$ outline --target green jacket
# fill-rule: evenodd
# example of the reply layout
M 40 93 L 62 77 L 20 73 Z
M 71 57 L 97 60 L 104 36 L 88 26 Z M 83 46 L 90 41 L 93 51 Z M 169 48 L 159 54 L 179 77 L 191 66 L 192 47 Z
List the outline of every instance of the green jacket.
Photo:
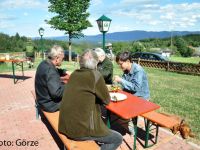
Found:
M 113 72 L 113 65 L 111 61 L 106 57 L 103 62 L 98 63 L 98 67 L 97 65 L 98 70 L 103 76 L 106 83 L 107 84 L 112 84 Z
M 98 137 L 101 136 L 105 136 L 109 134 L 109 130 L 101 118 L 101 114 L 100 105 L 109 103 L 110 96 L 104 80 L 100 73 L 96 71 L 88 69 L 79 69 L 72 73 L 68 83 L 65 87 L 63 98 L 61 103 L 59 121 L 59 132 L 64 134 L 70 138 L 78 138 L 92 136 Z

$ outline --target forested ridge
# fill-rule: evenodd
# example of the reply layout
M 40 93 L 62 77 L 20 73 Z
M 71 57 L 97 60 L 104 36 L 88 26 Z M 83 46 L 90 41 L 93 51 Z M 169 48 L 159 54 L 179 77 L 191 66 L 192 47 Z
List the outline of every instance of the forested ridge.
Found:
M 128 50 L 133 52 L 140 51 L 154 51 L 155 48 L 166 49 L 171 50 L 173 54 L 179 55 L 185 57 L 192 56 L 195 52 L 196 51 L 192 48 L 195 47 L 200 47 L 200 35 L 198 34 L 193 34 L 189 35 L 181 36 L 176 36 L 169 38 L 158 39 L 158 38 L 143 39 L 143 40 L 127 42 L 114 42 L 113 45 L 113 49 L 114 53 L 116 53 L 123 50 Z M 40 51 L 42 46 L 44 50 L 48 50 L 52 45 L 57 44 L 61 45 L 65 49 L 67 49 L 67 43 L 63 41 L 61 41 L 45 39 L 42 40 L 42 44 L 40 39 L 33 40 L 30 38 L 24 36 L 20 36 L 17 32 L 15 36 L 10 36 L 6 34 L 2 33 L 0 33 L 0 53 L 11 52 L 19 52 L 26 51 L 26 47 L 31 44 L 34 48 L 34 51 Z M 95 44 L 84 42 L 85 43 L 73 44 L 73 45 L 72 49 L 79 53 L 83 50 L 87 48 L 93 48 L 97 46 L 101 47 L 103 45 L 99 44 Z

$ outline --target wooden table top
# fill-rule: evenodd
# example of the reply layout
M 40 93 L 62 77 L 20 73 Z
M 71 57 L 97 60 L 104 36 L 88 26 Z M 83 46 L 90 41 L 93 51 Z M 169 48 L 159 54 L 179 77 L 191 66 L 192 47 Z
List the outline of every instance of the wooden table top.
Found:
M 0 62 L 23 62 L 27 60 L 25 59 L 7 59 L 9 60 L 5 59 L 0 59 Z
M 122 101 L 117 102 L 113 102 L 111 101 L 109 105 L 106 106 L 106 110 L 107 109 L 113 113 L 114 113 L 124 119 L 130 119 L 140 115 L 157 109 L 161 107 L 160 106 L 152 102 L 147 101 L 139 97 L 133 95 L 129 93 L 123 91 L 119 91 L 119 93 L 125 94 L 127 97 L 128 98 Z

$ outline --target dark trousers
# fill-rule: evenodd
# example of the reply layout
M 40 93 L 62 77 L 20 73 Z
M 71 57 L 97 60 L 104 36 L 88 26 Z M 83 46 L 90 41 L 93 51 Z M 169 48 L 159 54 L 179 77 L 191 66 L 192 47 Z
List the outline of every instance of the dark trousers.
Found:
M 77 138 L 74 140 L 93 140 L 97 142 L 98 143 L 100 143 L 101 150 L 115 150 L 121 145 L 123 138 L 121 134 L 113 130 L 110 130 L 110 134 L 106 136 L 98 137 L 87 137 Z

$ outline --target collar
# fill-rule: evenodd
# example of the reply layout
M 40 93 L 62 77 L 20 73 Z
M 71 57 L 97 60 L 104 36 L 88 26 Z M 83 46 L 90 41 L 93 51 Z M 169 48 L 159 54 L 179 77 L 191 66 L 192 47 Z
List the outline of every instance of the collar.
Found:
M 125 74 L 127 74 L 132 75 L 135 69 L 135 67 L 134 63 L 132 63 L 130 71 Z

